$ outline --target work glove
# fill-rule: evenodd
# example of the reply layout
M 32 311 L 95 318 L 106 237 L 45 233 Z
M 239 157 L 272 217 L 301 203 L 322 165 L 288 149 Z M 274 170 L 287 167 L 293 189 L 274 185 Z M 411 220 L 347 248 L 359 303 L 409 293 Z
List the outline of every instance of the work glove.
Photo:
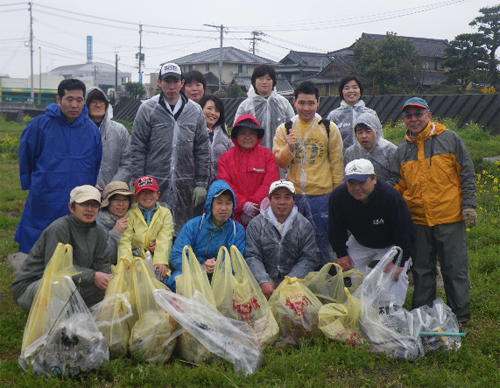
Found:
M 198 186 L 194 188 L 192 200 L 193 205 L 196 207 L 202 204 L 206 199 L 207 195 L 207 191 L 205 187 Z
M 477 214 L 476 210 L 472 208 L 467 208 L 469 209 L 463 209 L 462 213 L 464 221 L 467 225 L 470 229 L 471 228 L 477 225 L 478 217 L 477 219 Z
M 242 213 L 241 216 L 241 220 L 243 225 L 246 226 L 247 226 L 252 219 L 252 218 L 248 216 L 244 213 Z
M 248 201 L 243 205 L 243 214 L 244 214 L 251 219 L 258 215 L 260 211 L 259 206 L 255 203 Z

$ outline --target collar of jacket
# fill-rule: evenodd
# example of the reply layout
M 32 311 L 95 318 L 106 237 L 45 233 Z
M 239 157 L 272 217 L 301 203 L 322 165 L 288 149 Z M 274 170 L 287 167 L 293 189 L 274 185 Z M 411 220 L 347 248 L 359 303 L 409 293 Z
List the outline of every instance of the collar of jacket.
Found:
M 420 132 L 416 138 L 409 135 L 409 131 L 406 132 L 405 139 L 411 142 L 419 142 L 424 141 L 429 138 L 429 139 L 434 137 L 449 129 L 442 124 L 435 122 L 430 121 L 426 128 L 421 132 Z
M 95 221 L 91 223 L 86 223 L 80 220 L 72 213 L 68 215 L 69 221 L 77 227 L 81 229 L 90 229 L 96 226 L 96 222 Z

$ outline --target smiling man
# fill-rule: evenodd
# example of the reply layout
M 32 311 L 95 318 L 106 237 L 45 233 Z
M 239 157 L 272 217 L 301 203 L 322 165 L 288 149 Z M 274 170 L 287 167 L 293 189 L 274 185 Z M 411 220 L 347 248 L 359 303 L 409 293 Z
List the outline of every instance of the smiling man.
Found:
M 330 242 L 334 251 L 337 255 L 337 262 L 344 271 L 356 269 L 367 275 L 370 261 L 380 259 L 392 246 L 399 246 L 403 251 L 402 261 L 397 269 L 398 280 L 404 287 L 399 296 L 404 303 L 408 281 L 407 272 L 410 262 L 415 234 L 413 223 L 407 205 L 401 196 L 392 186 L 378 180 L 371 162 L 366 159 L 355 159 L 345 167 L 345 183 L 336 189 L 331 195 L 329 201 L 329 232 Z M 386 273 L 392 269 L 397 259 L 386 268 Z
M 473 164 L 463 141 L 458 135 L 441 124 L 432 121 L 432 115 L 428 103 L 422 98 L 414 97 L 406 101 L 402 109 L 402 118 L 408 130 L 404 140 L 399 145 L 391 166 L 391 182 L 403 196 L 407 203 L 416 228 L 413 271 L 415 288 L 412 307 L 416 308 L 426 304 L 430 306 L 436 297 L 436 263 L 439 256 L 448 304 L 455 314 L 462 329 L 470 318 L 470 286 L 468 270 L 468 254 L 466 242 L 466 222 L 472 228 L 477 222 L 476 176 Z
M 268 299 L 285 276 L 301 278 L 305 278 L 309 272 L 314 270 L 317 265 L 316 243 L 314 229 L 308 220 L 298 212 L 295 202 L 295 188 L 292 182 L 284 180 L 280 180 L 272 183 L 269 192 L 270 206 L 259 215 L 251 221 L 247 229 L 247 244 L 245 258 L 250 268 L 267 299 Z
M 102 145 L 101 136 L 97 127 L 87 115 L 89 111 L 85 105 L 85 83 L 76 79 L 65 79 L 58 86 L 57 104 L 49 104 L 45 113 L 37 117 L 26 126 L 21 137 L 19 152 L 20 177 L 22 189 L 29 191 L 22 218 L 16 231 L 15 240 L 19 243 L 21 252 L 28 253 L 47 226 L 55 220 L 67 214 L 67 199 L 73 187 L 81 185 L 95 185 L 98 177 L 102 155 Z
M 95 187 L 86 185 L 76 187 L 71 191 L 69 207 L 70 214 L 56 220 L 45 229 L 29 254 L 12 286 L 15 300 L 23 310 L 29 311 L 41 282 L 44 271 L 56 248 L 59 243 L 71 244 L 73 251 L 73 263 L 79 274 L 72 277 L 76 286 L 86 304 L 90 306 L 102 300 L 111 276 L 110 250 L 107 244 L 106 233 L 96 222 L 101 202 L 101 195 Z

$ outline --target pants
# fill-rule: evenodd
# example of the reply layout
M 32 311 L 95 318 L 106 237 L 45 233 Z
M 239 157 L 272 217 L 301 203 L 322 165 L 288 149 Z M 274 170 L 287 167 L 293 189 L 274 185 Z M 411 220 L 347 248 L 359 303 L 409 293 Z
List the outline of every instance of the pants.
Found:
M 37 292 L 42 280 L 43 279 L 39 279 L 28 286 L 24 292 L 18 299 L 16 302 L 20 307 L 22 309 L 28 312 L 30 311 L 32 305 Z
M 319 268 L 328 263 L 332 262 L 336 262 L 336 256 L 333 251 L 328 236 L 328 202 L 330 194 L 318 195 L 305 195 L 296 195 L 296 205 L 298 208 L 299 212 L 310 221 L 315 230 L 316 241 L 318 246 L 318 256 Z
M 413 270 L 415 290 L 413 300 L 413 309 L 427 304 L 431 306 L 436 296 L 437 289 L 436 276 L 437 257 L 439 257 L 446 295 L 448 304 L 460 323 L 467 322 L 470 318 L 470 287 L 468 267 L 468 252 L 466 242 L 466 229 L 464 221 L 456 223 L 437 225 L 432 227 L 421 225 L 415 225 L 416 231 L 416 241 L 415 245 Z
M 354 269 L 358 270 L 365 276 L 370 272 L 370 268 L 368 266 L 370 262 L 379 260 L 393 247 L 391 246 L 384 248 L 370 248 L 362 245 L 351 235 L 347 242 L 348 254 L 355 263 Z M 408 274 L 408 270 L 411 263 L 411 259 L 405 263 L 404 268 L 397 281 L 393 282 L 393 284 L 390 288 L 390 290 L 397 298 L 398 303 L 402 306 L 405 301 L 409 283 Z

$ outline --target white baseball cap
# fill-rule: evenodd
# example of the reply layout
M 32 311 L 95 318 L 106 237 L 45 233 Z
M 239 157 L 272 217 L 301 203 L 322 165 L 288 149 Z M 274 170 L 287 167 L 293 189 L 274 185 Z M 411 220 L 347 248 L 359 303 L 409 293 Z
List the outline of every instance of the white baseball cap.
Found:
M 285 188 L 289 190 L 292 194 L 295 194 L 295 189 L 294 184 L 290 181 L 286 181 L 288 180 L 281 179 L 281 180 L 273 182 L 270 187 L 269 194 L 270 197 L 274 191 L 279 188 Z
M 180 68 L 177 64 L 173 63 L 166 63 L 161 65 L 159 73 L 159 79 L 162 80 L 166 79 L 168 77 L 173 77 L 179 80 L 180 80 L 184 77 L 182 77 L 182 72 Z
M 373 164 L 369 160 L 365 159 L 355 159 L 347 164 L 345 168 L 345 177 L 344 182 L 352 179 L 364 182 L 371 176 L 375 174 Z

